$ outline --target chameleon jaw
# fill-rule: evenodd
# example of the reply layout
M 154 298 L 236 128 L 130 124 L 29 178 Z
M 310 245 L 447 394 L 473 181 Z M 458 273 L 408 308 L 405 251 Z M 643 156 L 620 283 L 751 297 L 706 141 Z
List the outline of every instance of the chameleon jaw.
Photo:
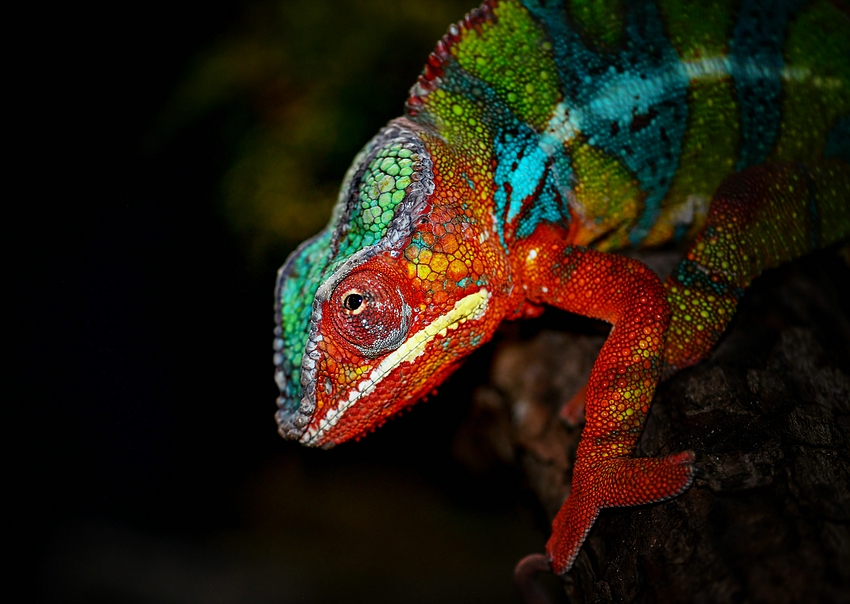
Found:
M 428 343 L 438 337 L 444 337 L 448 331 L 456 329 L 467 320 L 477 320 L 484 316 L 487 309 L 490 294 L 484 287 L 477 292 L 472 293 L 457 301 L 452 309 L 409 337 L 401 346 L 386 356 L 368 375 L 349 391 L 347 397 L 341 399 L 335 408 L 329 409 L 326 415 L 314 425 L 308 428 L 300 438 L 300 442 L 308 446 L 332 446 L 337 443 L 322 443 L 323 439 L 349 409 L 362 398 L 372 393 L 387 375 L 403 363 L 413 361 L 424 353 Z

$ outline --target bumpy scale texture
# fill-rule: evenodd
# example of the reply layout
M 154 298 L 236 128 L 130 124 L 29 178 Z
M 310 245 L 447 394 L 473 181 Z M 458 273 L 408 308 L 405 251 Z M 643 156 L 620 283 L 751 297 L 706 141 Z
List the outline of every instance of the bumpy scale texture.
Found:
M 329 227 L 298 248 L 280 270 L 276 294 L 275 377 L 281 392 L 277 417 L 282 436 L 325 448 L 366 434 L 434 388 L 505 319 L 536 316 L 545 304 L 612 323 L 613 329 L 594 366 L 586 390 L 586 424 L 576 458 L 571 493 L 555 519 L 544 562 L 557 574 L 568 571 L 601 508 L 659 501 L 680 494 L 694 479 L 692 451 L 657 459 L 633 458 L 658 381 L 706 356 L 726 328 L 746 287 L 763 271 L 813 250 L 845 241 L 850 231 L 850 18 L 842 5 L 828 1 L 684 1 L 492 0 L 473 11 L 440 40 L 408 97 L 405 116 L 391 122 L 359 153 L 346 177 Z M 646 266 L 613 252 L 676 243 L 687 251 L 664 285 Z

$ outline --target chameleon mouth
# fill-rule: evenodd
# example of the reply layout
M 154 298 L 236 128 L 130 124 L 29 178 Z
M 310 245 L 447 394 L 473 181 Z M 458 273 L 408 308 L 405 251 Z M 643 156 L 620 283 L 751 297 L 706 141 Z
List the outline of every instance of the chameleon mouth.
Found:
M 446 336 L 448 331 L 456 329 L 468 320 L 477 320 L 485 315 L 490 295 L 484 287 L 477 292 L 472 293 L 457 301 L 452 309 L 409 337 L 401 346 L 389 354 L 374 368 L 370 374 L 349 391 L 348 396 L 340 399 L 336 407 L 328 410 L 327 414 L 301 436 L 300 442 L 309 446 L 320 445 L 323 438 L 339 421 L 348 409 L 364 397 L 372 393 L 385 377 L 404 362 L 411 362 L 423 354 L 428 344 L 436 338 Z

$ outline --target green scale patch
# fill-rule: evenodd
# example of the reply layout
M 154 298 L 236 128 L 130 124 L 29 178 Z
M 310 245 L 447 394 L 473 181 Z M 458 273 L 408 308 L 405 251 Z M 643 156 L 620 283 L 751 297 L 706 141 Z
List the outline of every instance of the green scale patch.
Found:
M 467 30 L 462 41 L 452 47 L 458 62 L 463 69 L 491 86 L 516 116 L 539 131 L 545 128 L 554 108 L 561 99 L 551 44 L 543 31 L 526 9 L 513 2 L 504 2 L 497 5 L 494 12 L 498 20 L 498 24 L 486 22 L 478 29 Z
M 350 228 L 340 245 L 337 261 L 343 261 L 356 251 L 375 244 L 385 235 L 399 205 L 405 197 L 407 188 L 411 185 L 413 173 L 418 156 L 412 151 L 397 144 L 381 149 L 367 167 L 361 180 L 357 199 L 351 215 Z
M 585 40 L 593 46 L 606 50 L 614 50 L 621 42 L 624 25 L 623 20 L 623 15 L 625 8 L 621 0 L 570 0 L 568 4 L 571 18 Z
M 838 7 L 825 0 L 820 0 L 805 8 L 790 26 L 784 50 L 787 76 L 784 83 L 783 98 L 783 118 L 772 160 L 804 162 L 822 154 L 829 133 L 841 117 L 850 114 L 850 53 L 850 26 Z
M 302 357 L 310 332 L 309 324 L 312 313 L 313 298 L 320 284 L 323 271 L 329 259 L 332 230 L 327 228 L 303 246 L 296 257 L 292 259 L 292 264 L 287 263 L 287 272 L 278 292 L 280 309 L 278 318 L 281 331 L 278 335 L 280 339 L 280 346 L 276 340 L 275 349 L 280 349 L 281 359 L 276 361 L 288 376 L 287 384 L 281 391 L 296 406 L 301 396 L 300 378 Z

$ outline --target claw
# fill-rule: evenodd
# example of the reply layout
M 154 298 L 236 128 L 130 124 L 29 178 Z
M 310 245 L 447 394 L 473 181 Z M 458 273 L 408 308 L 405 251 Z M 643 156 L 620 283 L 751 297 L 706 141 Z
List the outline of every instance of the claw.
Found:
M 539 584 L 534 581 L 535 576 L 541 572 L 551 573 L 552 570 L 549 558 L 546 554 L 530 554 L 521 559 L 514 568 L 514 580 L 522 600 L 526 604 L 553 604 L 552 600 L 547 593 Z
M 591 462 L 577 461 L 573 476 L 572 491 L 553 521 L 552 534 L 546 546 L 551 562 L 552 571 L 561 577 L 569 571 L 601 508 L 628 506 L 657 502 L 679 495 L 692 484 L 694 475 L 694 452 L 686 451 L 663 458 L 603 458 Z

